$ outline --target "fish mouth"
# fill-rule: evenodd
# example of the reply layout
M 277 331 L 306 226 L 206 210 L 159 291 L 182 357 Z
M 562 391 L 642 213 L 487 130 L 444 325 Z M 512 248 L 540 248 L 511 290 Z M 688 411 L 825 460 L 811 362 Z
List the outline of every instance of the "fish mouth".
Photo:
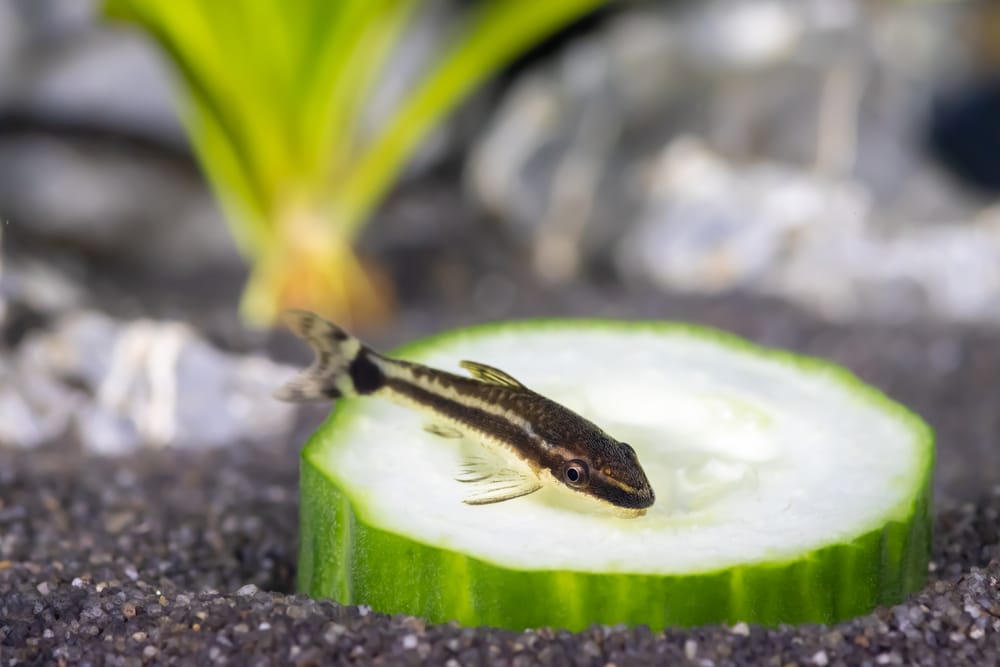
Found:
M 636 489 L 629 493 L 623 494 L 615 494 L 614 496 L 601 498 L 607 503 L 613 506 L 620 515 L 634 517 L 643 515 L 655 502 L 655 495 L 651 488 L 647 487 L 642 489 Z
M 595 490 L 594 495 L 598 496 L 605 501 L 620 508 L 630 510 L 645 510 L 655 503 L 655 494 L 651 486 L 644 480 L 638 485 L 634 486 L 613 478 L 604 479 L 603 489 Z
M 649 507 L 653 505 L 655 497 L 651 489 L 639 489 L 629 493 L 622 493 L 620 487 L 617 494 L 602 494 L 585 491 L 581 494 L 578 489 L 578 495 L 596 502 L 620 518 L 635 518 L 645 515 Z
M 640 511 L 644 512 L 653 505 L 655 501 L 655 494 L 650 486 L 642 489 L 638 489 L 628 498 L 628 502 L 620 504 L 623 509 Z
M 647 508 L 635 508 L 617 507 L 616 505 L 616 512 L 620 518 L 631 519 L 637 518 L 645 515 L 647 511 Z

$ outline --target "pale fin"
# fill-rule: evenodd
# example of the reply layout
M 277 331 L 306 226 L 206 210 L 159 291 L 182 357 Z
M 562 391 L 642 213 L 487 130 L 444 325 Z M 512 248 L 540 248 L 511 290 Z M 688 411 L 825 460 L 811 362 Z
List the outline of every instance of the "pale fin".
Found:
M 474 485 L 474 491 L 462 501 L 471 505 L 481 505 L 501 502 L 533 493 L 542 487 L 541 483 L 533 476 L 507 468 L 499 467 L 495 462 L 482 457 L 468 457 L 463 464 L 463 472 L 455 480 Z
M 525 475 L 519 475 L 508 480 L 492 478 L 476 483 L 476 490 L 462 501 L 466 504 L 473 505 L 481 505 L 497 503 L 528 495 L 542 488 L 541 483 Z
M 458 439 L 464 437 L 463 433 L 457 429 L 439 424 L 435 423 L 430 423 L 423 428 L 427 432 L 440 437 L 450 439 Z
M 280 400 L 295 402 L 335 399 L 344 396 L 353 396 L 373 393 L 385 385 L 385 378 L 381 368 L 378 355 L 337 326 L 308 311 L 290 310 L 284 314 L 283 319 L 292 332 L 307 341 L 316 356 L 313 365 L 273 393 Z
M 463 461 L 460 467 L 461 473 L 454 480 L 464 483 L 478 482 L 489 478 L 504 469 L 495 462 L 492 458 L 488 458 L 481 456 L 467 456 Z
M 505 372 L 494 367 L 476 362 L 466 360 L 460 362 L 460 366 L 469 371 L 472 376 L 487 383 L 506 386 L 525 388 L 523 384 Z

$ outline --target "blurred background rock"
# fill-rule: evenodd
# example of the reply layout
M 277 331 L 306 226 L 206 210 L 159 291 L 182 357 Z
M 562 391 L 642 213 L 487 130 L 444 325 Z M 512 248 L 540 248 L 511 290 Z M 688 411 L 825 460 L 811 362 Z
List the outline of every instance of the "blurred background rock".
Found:
M 426 143 L 359 239 L 364 255 L 378 262 L 396 288 L 397 310 L 389 325 L 366 334 L 381 347 L 458 324 L 525 315 L 685 318 L 693 303 L 758 295 L 756 337 L 782 345 L 787 303 L 821 321 L 864 326 L 997 326 L 1000 320 L 1000 11 L 991 3 L 837 0 L 712 0 L 616 3 L 547 41 L 470 98 Z M 208 445 L 288 437 L 294 415 L 266 397 L 291 369 L 256 358 L 265 349 L 277 358 L 303 360 L 286 338 L 244 328 L 235 311 L 247 269 L 237 253 L 175 113 L 170 67 L 142 33 L 98 20 L 96 3 L 84 0 L 10 0 L 0 4 L 0 191 L 3 353 L 0 359 L 0 442 L 36 445 L 68 434 L 99 451 L 123 451 L 140 444 Z M 440 2 L 402 41 L 371 112 L 377 118 L 433 39 L 450 6 Z
M 474 151 L 470 167 L 472 189 L 509 230 L 530 245 L 536 275 L 551 283 L 576 282 L 603 266 L 618 280 L 692 292 L 750 291 L 777 295 L 832 319 L 900 321 L 928 318 L 949 321 L 1000 321 L 1000 209 L 996 209 L 998 112 L 995 71 L 996 10 L 954 3 L 715 1 L 634 6 L 516 80 Z

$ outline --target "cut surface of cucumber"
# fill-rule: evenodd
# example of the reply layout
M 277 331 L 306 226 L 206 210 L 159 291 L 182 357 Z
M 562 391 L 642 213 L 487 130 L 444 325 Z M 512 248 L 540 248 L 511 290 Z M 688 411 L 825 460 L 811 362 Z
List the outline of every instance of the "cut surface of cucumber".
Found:
M 831 622 L 898 601 L 924 583 L 929 553 L 933 434 L 917 416 L 833 364 L 759 347 L 718 331 L 678 324 L 548 320 L 478 327 L 444 334 L 403 348 L 401 357 L 453 372 L 465 358 L 499 367 L 534 390 L 569 407 L 635 449 L 658 498 L 645 516 L 630 519 L 564 488 L 547 487 L 529 496 L 482 507 L 462 503 L 468 489 L 455 480 L 464 457 L 489 452 L 474 440 L 440 438 L 424 430 L 433 418 L 373 396 L 342 401 L 303 450 L 299 588 L 312 595 L 445 621 L 520 628 L 548 625 L 579 629 L 595 622 L 645 624 L 655 628 L 716 622 Z

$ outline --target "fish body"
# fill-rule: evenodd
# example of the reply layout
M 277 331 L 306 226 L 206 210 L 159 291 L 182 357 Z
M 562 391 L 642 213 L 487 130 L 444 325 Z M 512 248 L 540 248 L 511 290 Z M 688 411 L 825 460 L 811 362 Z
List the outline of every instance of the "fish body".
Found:
M 618 508 L 625 515 L 641 515 L 656 499 L 632 447 L 609 436 L 592 422 L 527 387 L 503 371 L 483 364 L 463 360 L 460 365 L 472 374 L 468 377 L 381 355 L 319 316 L 305 311 L 290 311 L 285 318 L 291 330 L 308 342 L 317 356 L 312 366 L 276 392 L 276 398 L 297 402 L 363 395 L 378 396 L 429 413 L 448 428 L 431 430 L 443 436 L 453 430 L 508 452 L 527 465 L 532 475 L 521 475 L 511 470 L 492 468 L 482 461 L 471 463 L 459 481 L 477 484 L 479 490 L 464 501 L 473 505 L 500 502 L 532 493 L 552 482 Z

